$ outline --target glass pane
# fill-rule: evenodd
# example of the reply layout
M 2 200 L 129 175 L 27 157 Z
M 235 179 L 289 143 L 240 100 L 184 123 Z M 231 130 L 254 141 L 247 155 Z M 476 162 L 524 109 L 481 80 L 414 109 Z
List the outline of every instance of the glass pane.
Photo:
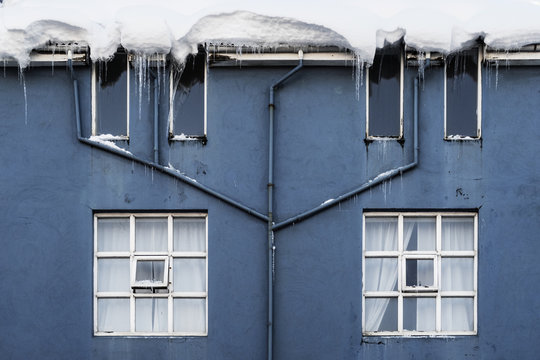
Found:
M 96 121 L 97 129 L 97 134 L 127 135 L 127 98 L 128 94 L 127 83 L 127 54 L 116 54 L 112 60 L 107 62 L 99 62 L 96 66 L 96 80 L 97 84 L 96 89 L 97 97 L 96 101 L 97 111 Z
M 173 110 L 174 118 L 174 122 L 173 126 L 175 135 L 204 135 L 204 76 L 205 60 L 206 56 L 204 50 L 195 55 L 187 56 L 186 63 L 177 86 L 174 96 L 174 106 Z
M 436 305 L 435 298 L 415 297 L 404 297 L 403 302 L 403 324 L 404 330 L 419 331 L 436 331 Z
M 403 223 L 404 229 L 404 248 L 408 251 L 434 251 L 436 248 L 436 217 L 404 217 Z
M 173 259 L 173 275 L 174 291 L 193 292 L 206 292 L 206 263 L 205 259 L 187 259 Z
M 443 291 L 470 291 L 474 290 L 474 262 L 473 258 L 442 258 L 441 271 L 441 287 Z
M 477 48 L 452 54 L 447 57 L 446 74 L 447 86 L 446 90 L 447 94 L 447 101 L 446 136 L 462 136 L 477 137 L 477 100 L 478 54 Z
M 98 259 L 98 267 L 97 271 L 98 275 L 97 288 L 98 292 L 114 291 L 115 292 L 130 291 L 130 261 L 127 257 L 126 259 Z
M 442 250 L 457 251 L 470 251 L 474 250 L 474 217 L 442 217 Z
M 365 224 L 366 227 L 365 232 L 365 251 L 397 251 L 398 247 L 398 217 L 365 217 Z
M 397 291 L 398 261 L 396 258 L 365 258 L 365 291 Z
M 473 298 L 442 298 L 441 302 L 442 312 L 442 331 L 473 331 L 474 311 L 474 302 Z
M 146 282 L 150 285 L 153 283 L 162 283 L 164 280 L 164 276 L 165 260 L 138 260 L 136 263 L 136 281 L 141 283 L 143 286 Z
M 434 285 L 434 261 L 431 259 L 406 259 L 406 286 L 419 287 L 430 287 Z
M 174 242 L 174 251 L 199 252 L 206 252 L 206 220 L 202 218 L 174 218 L 174 232 L 173 236 Z
M 98 323 L 97 330 L 100 332 L 126 332 L 130 331 L 130 320 L 129 316 L 130 312 L 130 299 L 106 298 L 100 298 L 98 301 Z
M 168 332 L 168 299 L 164 298 L 139 298 L 135 300 L 135 323 L 136 331 L 141 332 Z
M 129 218 L 99 218 L 97 226 L 97 245 L 98 251 L 129 251 L 129 240 L 130 222 Z
M 136 218 L 135 223 L 135 229 L 136 233 L 135 244 L 136 251 L 168 252 L 168 218 Z
M 398 303 L 397 298 L 365 298 L 365 327 L 364 331 L 398 331 Z
M 369 136 L 392 136 L 396 137 L 401 135 L 400 124 L 401 120 L 400 105 L 400 81 L 401 59 L 401 47 L 395 46 L 382 49 L 377 49 L 373 63 L 369 70 Z
M 174 306 L 174 332 L 188 333 L 193 334 L 202 334 L 206 333 L 206 299 L 185 299 L 175 298 L 173 302 Z

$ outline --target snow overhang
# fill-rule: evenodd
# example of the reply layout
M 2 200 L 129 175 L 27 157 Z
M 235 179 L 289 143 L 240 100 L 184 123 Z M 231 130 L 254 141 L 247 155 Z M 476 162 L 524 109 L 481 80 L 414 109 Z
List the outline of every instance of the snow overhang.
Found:
M 85 42 L 71 41 L 54 43 L 50 42 L 43 46 L 32 50 L 29 56 L 29 61 L 28 66 L 32 67 L 55 66 L 81 66 L 90 64 L 89 53 L 89 47 Z M 19 67 L 20 63 L 15 58 L 2 58 L 0 61 L 0 65 L 7 67 Z

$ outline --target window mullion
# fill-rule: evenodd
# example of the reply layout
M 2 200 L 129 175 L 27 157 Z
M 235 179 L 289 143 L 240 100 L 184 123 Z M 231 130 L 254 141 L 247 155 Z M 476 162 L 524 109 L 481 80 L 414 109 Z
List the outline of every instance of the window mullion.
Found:
M 398 218 L 398 249 L 399 253 L 398 260 L 398 290 L 399 294 L 398 299 L 398 331 L 401 332 L 403 331 L 403 297 L 402 293 L 403 271 L 403 216 L 401 213 Z
M 134 270 L 134 256 L 133 256 L 135 249 L 135 219 L 134 215 L 130 215 L 130 274 L 131 278 L 130 283 L 134 282 L 135 277 Z M 131 290 L 130 299 L 130 332 L 135 332 L 135 300 L 133 290 Z
M 441 274 L 442 258 L 441 260 L 442 242 L 442 218 L 439 213 L 436 220 L 436 238 L 437 264 L 437 283 L 438 289 L 436 299 L 436 331 L 440 332 L 442 328 L 442 320 L 441 297 L 441 288 L 442 284 L 441 282 L 442 278 Z

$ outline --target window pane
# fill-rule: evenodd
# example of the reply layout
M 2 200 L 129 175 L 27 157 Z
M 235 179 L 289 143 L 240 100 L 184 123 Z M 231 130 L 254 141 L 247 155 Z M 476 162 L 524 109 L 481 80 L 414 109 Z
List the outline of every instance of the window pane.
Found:
M 136 226 L 136 232 L 135 245 L 136 251 L 157 251 L 166 252 L 168 248 L 168 218 L 136 218 L 135 222 Z
M 442 305 L 442 331 L 473 331 L 473 315 L 474 303 L 473 298 L 442 298 L 441 307 Z
M 408 251 L 434 251 L 436 248 L 436 217 L 404 217 L 403 223 L 404 229 L 403 228 L 404 244 L 404 248 Z
M 441 286 L 443 291 L 472 291 L 474 282 L 474 262 L 473 258 L 442 258 L 441 271 Z
M 365 291 L 397 291 L 398 261 L 396 258 L 365 258 Z
M 130 291 L 130 261 L 127 257 L 126 259 L 98 259 L 98 279 L 97 288 L 98 292 L 113 292 Z
M 474 217 L 442 217 L 442 250 L 457 251 L 470 251 L 474 250 Z
M 205 259 L 183 259 L 174 259 L 173 264 L 173 275 L 174 291 L 193 292 L 206 292 L 206 263 Z
M 129 317 L 130 311 L 130 299 L 123 299 L 114 298 L 108 299 L 100 298 L 98 301 L 98 332 L 126 332 L 130 330 L 130 321 Z
M 174 122 L 173 127 L 175 135 L 192 135 L 199 136 L 204 135 L 204 73 L 206 53 L 201 51 L 197 54 L 188 56 L 185 66 L 179 80 L 174 94 L 173 107 Z
M 130 229 L 129 222 L 129 218 L 99 218 L 97 226 L 97 245 L 98 251 L 129 251 L 129 233 Z
M 374 61 L 369 70 L 369 136 L 394 136 L 396 137 L 401 135 L 400 123 L 401 119 L 400 105 L 401 47 L 395 46 L 376 50 Z
M 365 220 L 365 251 L 397 251 L 398 247 L 398 217 L 366 217 Z
M 478 99 L 477 94 L 478 64 L 478 49 L 473 49 L 449 55 L 446 60 L 447 102 L 446 136 L 462 136 L 477 137 L 477 103 Z
M 206 252 L 206 220 L 199 218 L 174 218 L 174 232 L 173 236 L 174 242 L 174 251 L 197 252 Z
M 404 330 L 419 331 L 436 331 L 436 307 L 435 298 L 418 297 L 420 298 L 412 297 L 404 297 L 403 302 L 403 324 Z
M 97 134 L 127 135 L 127 96 L 128 92 L 127 85 L 127 54 L 123 53 L 117 53 L 111 61 L 106 62 L 98 62 L 96 70 L 96 80 L 97 84 L 96 89 L 96 101 L 97 111 L 96 118 Z
M 206 299 L 185 299 L 175 298 L 173 302 L 174 306 L 174 331 L 176 332 L 196 334 L 202 334 L 206 333 Z
M 136 281 L 139 282 L 151 284 L 154 283 L 162 283 L 164 279 L 164 274 L 165 260 L 138 260 L 136 263 Z
M 135 300 L 135 323 L 136 331 L 143 332 L 168 332 L 168 299 L 164 298 L 139 298 Z
M 397 317 L 398 319 L 397 298 L 365 298 L 365 331 L 398 331 L 398 324 Z
M 421 287 L 430 287 L 434 285 L 434 261 L 431 259 L 406 259 L 406 286 Z

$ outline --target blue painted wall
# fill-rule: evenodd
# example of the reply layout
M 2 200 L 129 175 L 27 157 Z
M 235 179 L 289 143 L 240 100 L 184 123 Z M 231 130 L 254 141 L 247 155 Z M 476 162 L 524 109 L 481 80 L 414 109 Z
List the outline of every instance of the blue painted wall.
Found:
M 266 353 L 267 260 L 265 223 L 166 175 L 77 141 L 72 80 L 69 70 L 58 68 L 29 68 L 22 79 L 14 68 L 7 68 L 0 82 L 0 222 L 2 250 L 0 254 L 0 355 L 6 359 L 265 359 Z M 540 350 L 540 302 L 538 298 L 540 238 L 540 162 L 539 158 L 540 68 L 534 67 L 483 69 L 482 141 L 443 142 L 443 68 L 427 69 L 420 93 L 419 166 L 409 172 L 300 223 L 276 231 L 275 359 L 364 359 L 381 358 L 456 359 L 533 359 Z M 361 222 L 364 209 L 428 209 L 479 209 L 478 336 L 444 338 L 362 338 L 361 319 Z M 93 336 L 93 212 L 101 210 L 208 210 L 208 336 L 181 338 L 118 338 Z M 339 195 L 387 170 L 412 161 L 413 68 L 406 69 L 404 102 L 405 145 L 393 141 L 365 144 L 365 83 L 356 94 L 352 67 L 305 67 L 276 93 L 275 214 L 278 222 Z M 191 177 L 259 211 L 266 210 L 268 87 L 289 69 L 282 67 L 254 68 L 213 68 L 208 71 L 208 142 L 167 142 L 168 87 L 163 85 L 160 106 L 160 158 Z M 143 98 L 140 117 L 137 97 L 133 97 L 130 143 L 117 143 L 138 156 L 152 160 L 152 99 Z M 75 68 L 80 90 L 83 136 L 89 136 L 91 115 L 90 68 Z

